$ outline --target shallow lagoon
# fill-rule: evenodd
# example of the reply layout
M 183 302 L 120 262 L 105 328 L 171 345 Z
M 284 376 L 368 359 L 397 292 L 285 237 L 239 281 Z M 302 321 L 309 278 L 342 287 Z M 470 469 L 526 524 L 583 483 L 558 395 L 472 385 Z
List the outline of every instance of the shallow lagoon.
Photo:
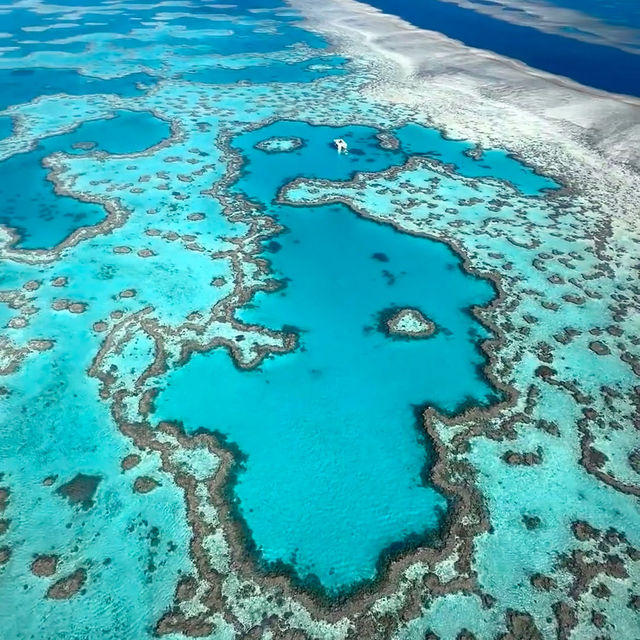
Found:
M 19 236 L 16 246 L 28 249 L 50 248 L 61 242 L 79 227 L 96 224 L 106 217 L 105 210 L 101 205 L 55 194 L 53 183 L 46 179 L 50 171 L 41 164 L 43 160 L 54 153 L 81 154 L 89 151 L 99 151 L 110 154 L 137 153 L 157 144 L 170 135 L 169 125 L 148 112 L 117 111 L 113 119 L 88 121 L 70 132 L 41 140 L 36 148 L 25 153 L 19 153 L 0 163 L 0 198 L 5 206 L 0 218 L 0 222 L 16 230 Z M 27 192 L 24 187 L 25 183 L 30 186 Z
M 27 131 L 38 138 L 60 130 L 48 106 L 94 115 L 94 106 L 150 109 L 179 120 L 188 137 L 149 157 L 94 159 L 68 147 L 70 171 L 92 195 L 116 194 L 132 212 L 122 227 L 66 250 L 59 260 L 34 266 L 6 260 L 2 272 L 3 286 L 30 298 L 24 307 L 0 306 L 3 325 L 16 317 L 28 318 L 27 327 L 4 329 L 18 347 L 37 337 L 55 341 L 50 351 L 30 354 L 17 373 L 1 381 L 10 394 L 0 395 L 5 427 L 0 439 L 5 458 L 3 484 L 11 489 L 2 544 L 12 551 L 0 579 L 6 638 L 158 637 L 157 622 L 179 607 L 213 621 L 212 638 L 250 637 L 260 625 L 263 637 L 301 633 L 309 638 L 343 638 L 349 623 L 354 637 L 372 638 L 362 620 L 384 629 L 385 637 L 422 638 L 430 631 L 457 638 L 463 626 L 480 639 L 504 635 L 504 609 L 531 612 L 545 637 L 556 637 L 551 604 L 567 597 L 566 572 L 555 563 L 575 548 L 569 521 L 579 516 L 600 527 L 620 526 L 638 546 L 630 504 L 601 484 L 596 501 L 576 449 L 570 413 L 578 408 L 557 389 L 542 395 L 534 414 L 562 425 L 561 437 L 523 425 L 515 441 L 478 439 L 468 456 L 448 446 L 443 461 L 470 459 L 491 519 L 492 531 L 472 541 L 478 584 L 495 605 L 466 590 L 436 598 L 415 563 L 406 599 L 389 597 L 331 624 L 305 600 L 281 602 L 282 587 L 234 560 L 225 566 L 226 523 L 215 522 L 218 494 L 199 482 L 202 509 L 195 524 L 186 520 L 179 474 L 160 472 L 158 456 L 143 442 L 132 443 L 117 430 L 97 381 L 85 374 L 104 339 L 112 336 L 112 313 L 123 314 L 126 323 L 148 305 L 168 334 L 192 313 L 202 316 L 234 286 L 229 263 L 212 257 L 239 236 L 247 220 L 231 224 L 209 190 L 225 170 L 226 150 L 215 147 L 218 135 L 269 117 L 307 117 L 317 123 L 373 122 L 400 138 L 399 150 L 384 150 L 368 127 L 312 127 L 304 122 L 280 122 L 231 140 L 249 162 L 235 190 L 247 194 L 288 229 L 265 244 L 263 253 L 285 285 L 279 293 L 262 294 L 236 314 L 244 320 L 299 331 L 299 349 L 267 360 L 259 370 L 239 372 L 222 350 L 194 357 L 184 369 L 175 371 L 155 413 L 182 418 L 191 433 L 199 426 L 221 431 L 248 455 L 231 489 L 253 542 L 262 546 L 262 565 L 280 559 L 333 594 L 375 574 L 378 555 L 392 542 L 405 543 L 413 533 L 437 533 L 446 502 L 425 477 L 434 455 L 416 421 L 412 406 L 426 401 L 453 411 L 465 390 L 480 406 L 497 399 L 478 371 L 484 330 L 463 308 L 492 299 L 490 284 L 460 271 L 460 261 L 445 246 L 360 219 L 343 207 L 285 208 L 273 200 L 282 184 L 300 175 L 346 180 L 356 172 L 400 166 L 414 153 L 457 166 L 452 177 L 435 170 L 447 188 L 432 192 L 423 176 L 404 171 L 385 183 L 382 194 L 361 185 L 367 211 L 380 213 L 391 195 L 402 205 L 389 211 L 401 225 L 464 240 L 476 265 L 502 273 L 503 260 L 514 260 L 531 313 L 542 319 L 518 345 L 531 352 L 521 366 L 515 359 L 523 400 L 535 362 L 535 345 L 566 324 L 587 330 L 600 324 L 593 299 L 584 308 L 562 303 L 571 284 L 550 286 L 546 273 L 530 270 L 532 252 L 507 240 L 518 239 L 521 220 L 552 257 L 555 250 L 590 256 L 572 234 L 555 236 L 537 207 L 546 206 L 544 198 L 519 198 L 510 188 L 467 183 L 464 196 L 499 194 L 519 209 L 505 205 L 499 217 L 479 204 L 442 215 L 460 193 L 455 173 L 510 179 L 522 194 L 539 196 L 551 184 L 500 151 L 485 150 L 479 158 L 469 142 L 445 140 L 437 132 L 409 123 L 403 110 L 388 113 L 349 90 L 352 67 L 326 82 L 264 86 L 291 54 L 291 79 L 331 73 L 330 57 L 307 67 L 295 46 L 274 56 L 244 55 L 295 41 L 303 32 L 291 24 L 297 17 L 250 13 L 279 4 L 259 1 L 242 7 L 198 6 L 200 12 L 216 14 L 216 22 L 179 17 L 186 7 L 146 4 L 96 6 L 61 28 L 14 38 L 48 40 L 74 32 L 93 47 L 75 56 L 53 52 L 55 43 L 27 45 L 2 63 L 8 68 L 47 64 L 83 70 L 123 83 L 140 60 L 167 82 L 141 95 L 115 91 L 87 99 L 58 96 L 11 110 L 43 117 Z M 573 365 L 582 390 L 594 389 L 626 366 L 615 354 L 602 359 L 575 340 L 553 365 Z M 381 310 L 406 303 L 438 323 L 434 336 L 393 340 L 380 328 Z M 119 367 L 119 384 L 128 385 L 152 362 L 154 343 L 138 333 L 106 363 Z M 612 597 L 598 603 L 617 627 L 610 637 L 627 640 L 635 630 L 627 589 L 635 583 L 620 581 Z M 55 489 L 79 472 L 101 476 L 93 507 L 87 511 L 70 506 Z M 50 585 L 80 566 L 88 570 L 86 587 L 67 602 L 45 597 Z M 114 121 L 96 121 L 104 136 L 85 128 L 79 142 L 93 137 L 108 154 L 134 148 L 130 133 L 112 137 Z M 35 577 L 29 569 L 35 553 L 60 553 L 60 570 L 50 578 Z M 536 452 L 540 446 L 545 463 L 532 468 L 508 467 L 502 457 L 507 451 Z M 255 144 L 278 135 L 302 140 L 283 155 L 258 153 Z M 529 584 L 534 570 L 560 578 L 556 593 L 540 593 Z M 66 11 L 59 3 L 52 15 L 15 9 L 29 23 L 55 23 Z M 190 85 L 188 70 L 207 68 L 224 87 Z M 176 588 L 183 576 L 195 576 L 199 594 L 178 604 Z M 625 432 L 617 432 L 607 445 L 596 445 L 612 459 L 623 457 Z M 456 576 L 459 557 L 456 550 L 435 567 L 444 580 Z M 133 193 L 123 185 L 160 170 L 169 175 Z M 173 452 L 181 473 L 203 453 L 177 447 Z M 88 305 L 85 313 L 52 310 L 53 301 L 62 297 Z M 562 307 L 553 320 L 530 287 L 537 287 Z M 147 474 L 161 484 L 152 493 L 136 494 L 134 481 Z M 349 112 L 335 113 L 331 88 L 341 86 Z M 557 261 L 551 268 L 568 278 L 588 269 Z M 348 138 L 352 153 L 338 157 L 330 142 L 336 136 Z M 124 472 L 120 462 L 133 451 L 144 457 L 139 466 Z M 538 530 L 524 527 L 522 514 L 541 518 Z M 505 319 L 522 329 L 521 311 L 511 309 Z M 459 372 L 448 396 L 441 390 L 452 371 Z M 500 363 L 514 363 L 503 346 L 495 349 Z M 588 621 L 591 592 L 578 615 Z M 35 292 L 22 287 L 30 279 L 43 282 Z M 488 215 L 501 231 L 481 229 Z M 209 561 L 217 563 L 215 575 L 199 569 Z M 126 55 L 110 32 L 125 36 Z M 421 383 L 395 372 L 405 366 Z M 221 61 L 209 52 L 241 54 Z M 447 219 L 467 225 L 443 231 Z M 215 31 L 235 31 L 239 37 L 212 36 Z M 42 485 L 45 475 L 59 476 L 51 487 Z M 422 189 L 416 198 L 402 199 L 411 188 Z M 60 276 L 70 281 L 61 289 L 51 283 Z M 295 536 L 281 535 L 293 519 Z M 209 596 L 224 588 L 224 603 Z M 243 344 L 254 344 L 254 334 L 247 333 Z M 412 227 L 424 215 L 430 222 Z
M 401 144 L 401 148 L 411 155 L 426 155 L 446 164 L 453 164 L 457 173 L 469 178 L 498 178 L 509 182 L 524 195 L 540 195 L 543 190 L 557 188 L 558 184 L 548 177 L 536 174 L 529 168 L 503 151 L 495 149 L 475 149 L 469 141 L 446 139 L 438 130 L 428 128 L 418 124 L 410 123 L 394 132 Z

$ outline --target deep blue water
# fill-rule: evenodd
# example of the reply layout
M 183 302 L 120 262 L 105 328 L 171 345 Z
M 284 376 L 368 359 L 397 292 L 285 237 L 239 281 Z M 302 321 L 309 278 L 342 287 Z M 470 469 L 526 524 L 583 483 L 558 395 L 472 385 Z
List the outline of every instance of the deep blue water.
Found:
M 41 43 L 35 42 L 27 45 L 23 45 L 17 42 L 14 42 L 15 49 L 3 52 L 3 57 L 8 58 L 18 58 L 33 52 L 48 52 L 54 50 L 57 52 L 70 53 L 80 53 L 85 50 L 86 46 L 85 42 L 78 42 L 58 43 L 54 46 L 46 42 Z
M 12 123 L 12 119 L 9 117 L 0 117 L 0 140 L 7 138 L 11 135 L 13 126 Z
M 553 0 L 552 5 L 570 9 L 584 13 L 602 19 L 605 23 L 635 28 L 640 28 L 640 3 L 633 0 Z
M 39 96 L 61 93 L 73 95 L 85 95 L 93 93 L 112 93 L 126 98 L 142 94 L 138 87 L 138 82 L 148 86 L 154 84 L 156 79 L 144 73 L 130 74 L 119 78 L 103 79 L 83 75 L 73 70 L 31 68 L 16 70 L 0 70 L 0 110 L 4 109 L 11 105 L 25 103 Z
M 514 24 L 439 0 L 367 0 L 367 4 L 378 8 L 387 13 L 396 15 L 421 28 L 437 31 L 471 46 L 492 51 L 508 57 L 517 59 L 535 68 L 570 78 L 585 85 L 613 92 L 640 96 L 640 56 L 615 47 L 586 42 L 572 38 L 543 32 L 535 28 Z M 632 26 L 638 26 L 637 3 L 619 3 L 615 5 L 619 11 L 619 24 L 627 24 L 626 15 L 628 5 L 630 7 L 629 18 Z M 574 8 L 584 11 L 584 3 L 574 3 Z
M 152 147 L 170 134 L 169 124 L 147 112 L 117 111 L 115 119 L 88 121 L 71 132 L 43 139 L 34 150 L 24 153 L 19 153 L 0 163 L 0 199 L 3 203 L 0 221 L 18 232 L 20 239 L 16 245 L 21 248 L 37 249 L 50 248 L 61 242 L 76 228 L 96 224 L 104 218 L 106 210 L 100 205 L 81 201 L 74 198 L 60 196 L 55 193 L 53 184 L 47 178 L 48 170 L 40 164 L 44 158 L 56 152 L 79 154 L 87 151 L 73 148 L 74 143 L 94 141 L 96 150 L 112 154 L 134 153 Z

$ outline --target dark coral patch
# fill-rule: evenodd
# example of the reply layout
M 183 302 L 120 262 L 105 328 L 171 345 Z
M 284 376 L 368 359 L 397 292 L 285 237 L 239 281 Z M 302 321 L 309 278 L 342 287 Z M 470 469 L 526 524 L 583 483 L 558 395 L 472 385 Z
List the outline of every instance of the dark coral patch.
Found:
M 67 499 L 73 506 L 79 506 L 86 510 L 92 507 L 94 503 L 93 499 L 99 484 L 101 480 L 101 476 L 93 476 L 82 474 L 77 474 L 73 479 L 59 487 L 56 492 Z
M 31 564 L 30 570 L 35 576 L 42 577 L 50 577 L 56 572 L 59 559 L 57 555 L 51 554 L 41 555 L 36 556 Z
M 134 491 L 141 494 L 145 494 L 150 492 L 157 488 L 159 484 L 156 480 L 150 477 L 146 476 L 140 476 L 135 480 L 134 485 Z
M 84 568 L 80 568 L 69 575 L 59 580 L 49 587 L 46 594 L 47 599 L 62 600 L 66 600 L 71 598 L 76 595 L 85 584 L 87 577 L 87 573 Z

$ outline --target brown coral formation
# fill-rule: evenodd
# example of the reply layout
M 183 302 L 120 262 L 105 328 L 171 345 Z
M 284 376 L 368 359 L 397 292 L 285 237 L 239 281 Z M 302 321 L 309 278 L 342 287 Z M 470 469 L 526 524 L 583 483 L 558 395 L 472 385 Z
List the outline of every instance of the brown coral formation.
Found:
M 61 486 L 55 491 L 60 495 L 66 498 L 71 505 L 80 507 L 86 510 L 92 507 L 94 503 L 94 497 L 102 477 L 87 475 L 80 473 L 66 483 Z
M 135 479 L 133 488 L 136 493 L 145 494 L 150 492 L 157 488 L 159 485 L 158 481 L 148 476 L 141 476 Z
M 431 320 L 424 316 L 420 310 L 412 308 L 403 308 L 384 311 L 381 317 L 388 335 L 408 339 L 426 338 L 432 336 L 436 330 L 435 324 Z
M 123 471 L 127 471 L 132 469 L 136 467 L 140 463 L 141 459 L 138 454 L 130 454 L 123 458 L 121 462 L 121 467 Z
M 11 551 L 10 547 L 6 546 L 2 546 L 4 547 L 0 547 L 0 567 L 6 564 L 9 560 L 11 556 Z
M 67 600 L 75 596 L 85 585 L 87 578 L 87 572 L 84 568 L 80 568 L 59 580 L 50 586 L 46 593 L 46 598 L 54 600 Z
M 56 573 L 59 559 L 57 555 L 49 554 L 36 556 L 31 564 L 30 569 L 33 575 L 40 577 L 49 577 Z
M 516 452 L 509 449 L 502 457 L 505 463 L 512 466 L 534 466 L 540 464 L 542 461 L 542 455 L 538 452 Z

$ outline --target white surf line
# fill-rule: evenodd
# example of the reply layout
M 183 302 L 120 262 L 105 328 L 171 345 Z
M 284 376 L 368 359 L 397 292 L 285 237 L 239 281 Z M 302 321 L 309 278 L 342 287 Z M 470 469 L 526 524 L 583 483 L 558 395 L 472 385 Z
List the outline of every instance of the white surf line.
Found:
M 415 108 L 435 126 L 446 131 L 448 135 L 511 151 L 536 168 L 563 181 L 620 220 L 640 219 L 640 99 L 609 93 L 581 85 L 573 80 L 531 68 L 521 62 L 468 46 L 436 32 L 417 28 L 398 17 L 389 15 L 355 0 L 288 0 L 304 17 L 306 26 L 328 38 L 342 55 L 367 62 L 378 77 L 366 90 L 372 99 L 384 102 L 406 104 Z

